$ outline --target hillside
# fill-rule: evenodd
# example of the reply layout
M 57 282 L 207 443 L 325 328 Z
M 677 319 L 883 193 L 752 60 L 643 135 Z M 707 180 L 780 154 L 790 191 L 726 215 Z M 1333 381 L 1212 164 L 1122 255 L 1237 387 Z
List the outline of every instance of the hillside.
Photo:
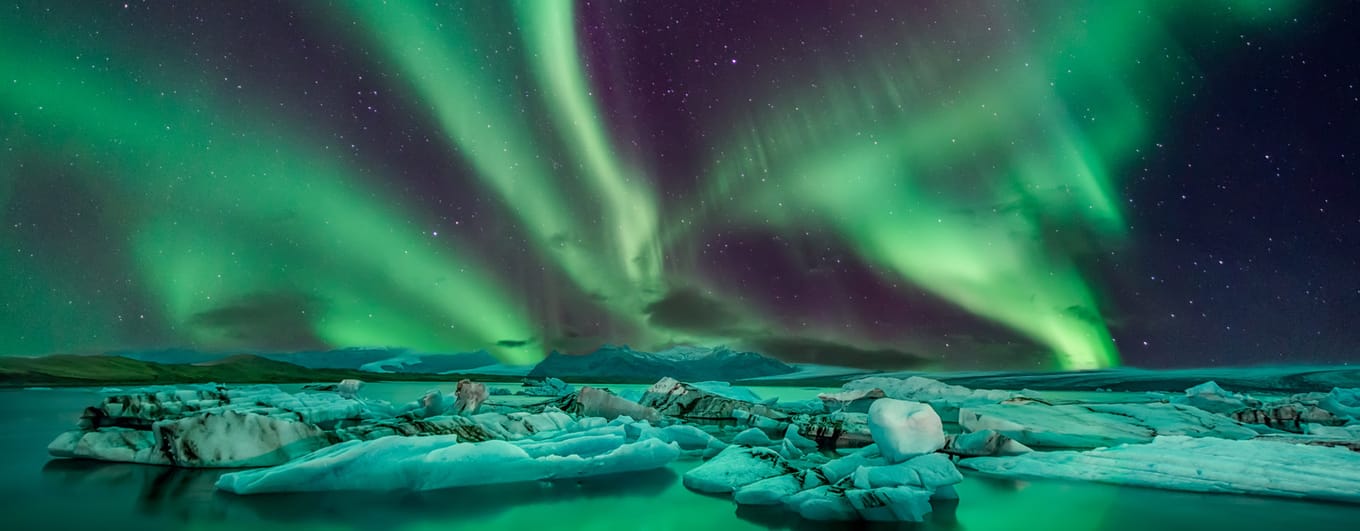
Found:
M 572 380 L 601 381 L 622 380 L 653 381 L 667 376 L 686 381 L 700 381 L 711 380 L 734 381 L 743 379 L 793 373 L 798 369 L 780 361 L 753 352 L 738 352 L 722 347 L 713 348 L 683 347 L 655 353 L 637 351 L 625 346 L 606 345 L 588 355 L 572 355 L 553 352 L 529 372 L 530 377 L 554 377 Z
M 0 357 L 0 386 L 10 387 L 31 386 L 60 386 L 191 383 L 213 382 L 230 383 L 292 383 L 338 381 L 349 378 L 371 381 L 393 379 L 391 375 L 344 369 L 311 369 L 290 363 L 273 360 L 254 355 L 238 355 L 207 362 L 188 364 L 164 364 L 112 356 L 52 355 L 41 357 Z M 399 379 L 417 381 L 447 381 L 449 376 L 406 374 Z

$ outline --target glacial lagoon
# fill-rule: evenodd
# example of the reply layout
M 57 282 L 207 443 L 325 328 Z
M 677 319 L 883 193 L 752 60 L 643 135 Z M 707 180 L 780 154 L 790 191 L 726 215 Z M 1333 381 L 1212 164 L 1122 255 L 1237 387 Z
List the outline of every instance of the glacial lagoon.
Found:
M 1360 520 L 1360 506 L 1253 496 L 1190 493 L 1072 481 L 993 479 L 963 469 L 965 480 L 957 486 L 960 501 L 938 505 L 922 524 L 821 523 L 807 521 L 778 508 L 740 508 L 729 498 L 692 493 L 681 484 L 680 477 L 702 461 L 686 457 L 658 470 L 572 481 L 536 482 L 415 492 L 364 493 L 344 492 L 240 496 L 219 492 L 213 485 L 226 470 L 192 470 L 155 466 L 49 458 L 45 447 L 56 434 L 71 428 L 82 409 L 103 397 L 98 388 L 58 388 L 50 390 L 0 390 L 0 416 L 12 427 L 0 439 L 9 458 L 0 462 L 0 492 L 8 529 L 161 529 L 342 530 L 525 529 L 549 526 L 555 529 L 645 529 L 668 530 L 723 529 L 1044 529 L 1048 530 L 1223 529 L 1347 529 Z M 396 402 L 413 398 L 431 387 L 430 383 L 370 383 L 363 388 L 365 396 Z M 837 389 L 810 387 L 752 387 L 758 395 L 798 401 Z M 1099 393 L 1105 401 L 1148 401 L 1148 394 L 1132 393 Z M 1092 393 L 1046 392 L 1046 397 L 1078 397 Z M 603 385 L 618 392 L 646 385 Z M 291 392 L 301 386 L 280 386 Z

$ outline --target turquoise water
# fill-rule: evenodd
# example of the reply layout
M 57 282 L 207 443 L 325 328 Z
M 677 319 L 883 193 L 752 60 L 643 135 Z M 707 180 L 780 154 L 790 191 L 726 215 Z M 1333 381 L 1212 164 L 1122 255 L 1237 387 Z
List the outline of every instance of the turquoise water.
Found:
M 99 399 L 94 389 L 60 389 L 49 391 L 0 390 L 0 417 L 8 428 L 0 433 L 0 447 L 7 457 L 0 461 L 0 514 L 6 529 L 165 529 L 270 531 L 511 529 L 672 530 L 701 531 L 756 529 L 865 529 L 1052 530 L 1355 529 L 1360 519 L 1360 507 L 1268 498 L 1197 494 L 1057 481 L 1003 481 L 970 476 L 958 488 L 962 500 L 954 507 L 938 507 L 930 520 L 921 525 L 874 526 L 806 523 L 778 510 L 739 510 L 729 499 L 693 494 L 682 487 L 678 478 L 697 461 L 679 461 L 666 470 L 579 482 L 521 484 L 420 493 L 333 493 L 279 496 L 241 497 L 216 492 L 212 486 L 220 472 L 48 459 L 44 448 L 55 434 L 70 427 L 82 407 Z M 432 386 L 428 384 L 370 384 L 364 394 L 375 397 L 409 399 Z M 796 399 L 814 396 L 820 388 L 760 388 L 760 395 Z

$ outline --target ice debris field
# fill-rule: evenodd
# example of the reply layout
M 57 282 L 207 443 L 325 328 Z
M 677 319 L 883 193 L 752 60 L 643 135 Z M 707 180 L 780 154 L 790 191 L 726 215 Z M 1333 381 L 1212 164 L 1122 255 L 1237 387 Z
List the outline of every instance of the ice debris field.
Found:
M 665 377 L 641 393 L 572 385 L 552 377 L 536 380 L 517 391 L 464 380 L 449 394 L 434 389 L 405 404 L 365 398 L 361 381 L 311 386 L 292 394 L 274 386 L 191 385 L 108 391 L 102 401 L 85 408 L 75 429 L 58 435 L 47 448 L 52 456 L 194 468 L 245 468 L 220 476 L 216 488 L 239 495 L 305 491 L 420 490 L 630 473 L 664 467 L 676 459 L 703 460 L 683 475 L 683 485 L 696 492 L 731 496 L 736 504 L 775 506 L 811 520 L 921 521 L 937 503 L 960 503 L 954 485 L 966 480 L 964 473 L 1017 478 L 1055 478 L 1177 490 L 1275 496 L 1360 504 L 1360 390 L 1341 388 L 1260 399 L 1207 382 L 1178 393 L 1146 393 L 1141 400 L 1099 401 L 1052 397 L 1042 392 L 971 389 L 920 377 L 879 377 L 861 378 L 812 400 L 782 401 L 722 382 L 684 382 Z

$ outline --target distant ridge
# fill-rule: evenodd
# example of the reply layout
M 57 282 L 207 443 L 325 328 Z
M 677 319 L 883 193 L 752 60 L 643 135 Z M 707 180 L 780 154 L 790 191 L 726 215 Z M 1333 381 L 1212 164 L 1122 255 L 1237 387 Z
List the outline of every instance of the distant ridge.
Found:
M 684 381 L 703 381 L 712 380 L 731 381 L 793 373 L 799 369 L 781 361 L 752 352 L 739 352 L 726 348 L 678 347 L 655 353 L 636 351 L 627 346 L 605 345 L 593 352 L 583 355 L 573 355 L 553 352 L 528 373 L 531 378 L 553 377 L 576 380 L 626 380 L 652 381 L 668 376 Z
M 251 354 L 262 358 L 288 363 L 311 369 L 345 369 L 379 373 L 425 373 L 430 374 L 493 365 L 499 362 L 487 351 L 460 353 L 415 353 L 406 349 L 388 348 L 346 348 L 326 351 L 276 352 Z M 162 349 L 143 351 L 116 351 L 106 354 L 138 360 L 166 364 L 196 364 L 216 361 L 233 354 L 229 352 L 207 352 L 184 349 Z
M 0 386 L 68 386 L 218 382 L 225 383 L 287 383 L 335 381 L 350 378 L 372 381 L 427 381 L 452 382 L 465 377 L 488 382 L 505 382 L 550 376 L 576 382 L 621 383 L 652 383 L 667 376 L 687 381 L 737 381 L 760 378 L 800 377 L 824 377 L 825 370 L 790 364 L 756 353 L 723 348 L 680 346 L 653 353 L 635 350 L 628 346 L 605 345 L 588 354 L 576 355 L 554 352 L 536 366 L 505 366 L 485 351 L 447 354 L 416 353 L 404 349 L 362 348 L 286 353 L 234 353 L 171 349 L 84 355 L 63 354 L 38 357 L 0 357 Z
M 351 378 L 373 381 L 384 379 L 385 375 L 345 369 L 312 369 L 251 354 L 240 354 L 193 363 L 166 364 L 109 355 L 54 355 L 39 357 L 0 357 L 0 385 L 9 387 L 26 386 L 138 385 L 217 382 L 222 383 L 288 383 L 331 382 Z M 449 377 L 436 375 L 406 375 L 408 380 L 447 381 Z

